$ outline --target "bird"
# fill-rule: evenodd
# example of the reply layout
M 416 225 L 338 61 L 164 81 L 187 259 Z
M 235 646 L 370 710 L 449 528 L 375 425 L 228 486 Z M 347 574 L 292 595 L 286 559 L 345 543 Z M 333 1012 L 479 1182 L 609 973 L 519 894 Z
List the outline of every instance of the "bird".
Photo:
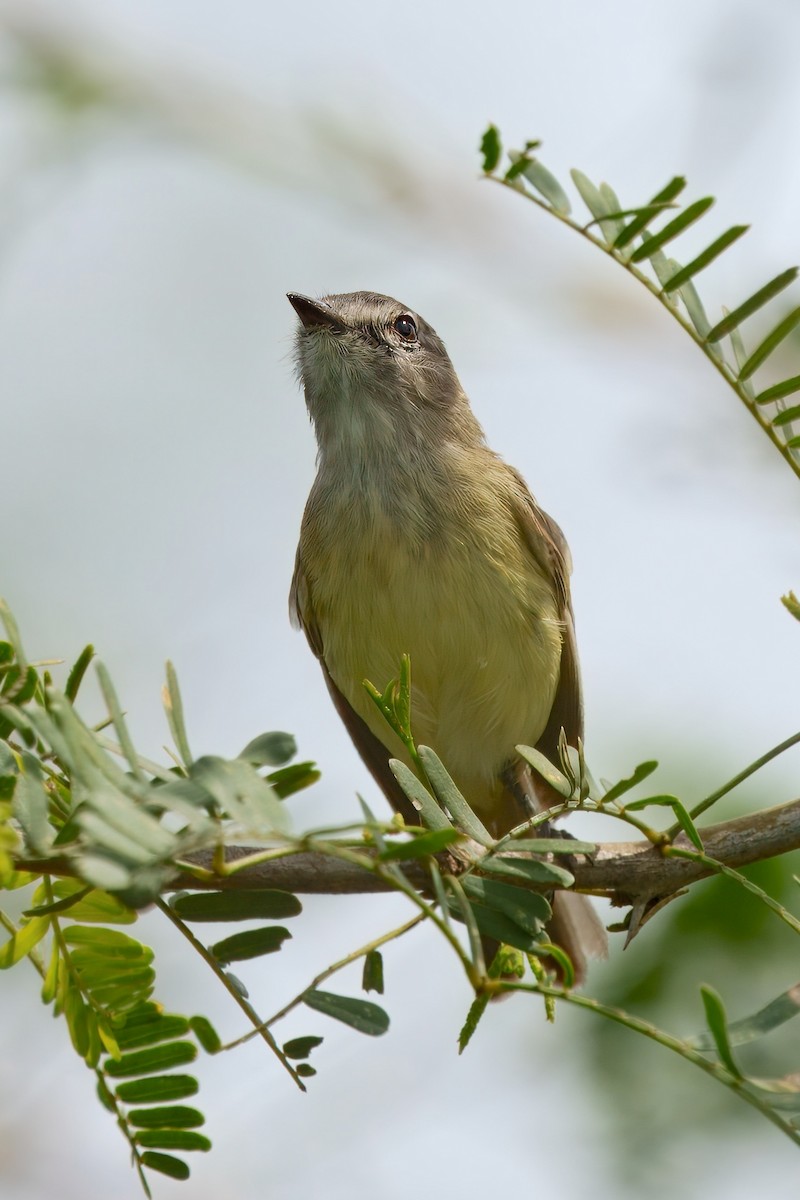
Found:
M 412 663 L 412 727 L 416 743 L 434 748 L 472 808 L 495 838 L 562 800 L 515 753 L 517 744 L 533 745 L 555 762 L 561 730 L 572 747 L 583 737 L 583 708 L 570 589 L 571 555 L 559 526 L 536 502 L 519 472 L 491 450 L 440 337 L 423 317 L 394 298 L 369 290 L 313 297 L 287 292 L 298 319 L 294 359 L 318 446 L 317 471 L 304 511 L 290 592 L 290 615 L 319 661 L 333 703 L 361 757 L 394 809 L 415 825 L 420 818 L 388 767 L 392 757 L 413 766 L 407 749 L 386 722 L 362 684 L 367 679 L 382 689 L 396 674 L 403 654 Z M 548 936 L 571 957 L 576 984 L 585 978 L 588 957 L 603 957 L 607 935 L 587 897 L 561 890 L 555 893 Z

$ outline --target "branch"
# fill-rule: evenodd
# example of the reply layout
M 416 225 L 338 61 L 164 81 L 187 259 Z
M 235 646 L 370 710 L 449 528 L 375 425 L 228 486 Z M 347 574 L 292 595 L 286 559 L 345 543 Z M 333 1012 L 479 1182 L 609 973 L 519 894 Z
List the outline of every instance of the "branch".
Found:
M 670 856 L 647 840 L 600 844 L 591 860 L 577 854 L 569 866 L 575 878 L 575 890 L 608 897 L 616 906 L 640 903 L 671 895 L 713 873 L 713 868 L 701 863 Z M 392 890 L 390 885 L 354 865 L 316 853 L 303 853 L 260 864 L 225 877 L 215 876 L 201 882 L 187 874 L 177 878 L 172 887 L 236 889 L 279 888 L 299 893 L 334 894 L 374 893 Z M 800 798 L 788 803 L 707 827 L 702 833 L 706 856 L 731 867 L 739 867 L 800 849 Z M 418 888 L 425 888 L 430 880 L 422 860 L 411 860 L 401 864 L 406 877 Z M 462 869 L 447 851 L 439 856 L 446 870 L 457 873 Z M 235 859 L 253 851 L 244 847 L 230 847 L 226 855 Z M 211 854 L 196 856 L 201 865 L 211 867 Z M 518 883 L 533 890 L 552 890 L 550 886 Z M 674 840 L 676 848 L 690 845 L 682 834 Z
M 644 841 L 601 843 L 591 860 L 580 854 L 570 860 L 570 869 L 575 878 L 575 890 L 609 898 L 615 906 L 649 905 L 652 901 L 670 896 L 714 872 L 714 868 L 701 862 L 669 856 L 669 850 Z M 305 894 L 360 894 L 392 891 L 392 885 L 350 862 L 316 852 L 305 852 L 265 861 L 230 875 L 210 874 L 202 879 L 188 873 L 178 873 L 163 890 L 192 889 L 252 890 L 274 888 Z M 800 849 L 800 798 L 791 802 L 710 826 L 701 832 L 706 856 L 735 868 Z M 17 870 L 70 876 L 75 868 L 68 858 L 56 859 L 18 859 Z M 409 882 L 422 891 L 431 881 L 422 859 L 404 861 L 402 869 Z M 445 852 L 437 856 L 443 869 L 452 874 L 463 872 L 463 860 Z M 225 850 L 228 862 L 257 852 L 256 847 L 231 846 Z M 191 855 L 192 861 L 213 872 L 213 851 Z M 516 884 L 540 891 L 552 891 L 552 886 L 521 881 Z M 682 834 L 673 842 L 677 849 L 690 846 Z

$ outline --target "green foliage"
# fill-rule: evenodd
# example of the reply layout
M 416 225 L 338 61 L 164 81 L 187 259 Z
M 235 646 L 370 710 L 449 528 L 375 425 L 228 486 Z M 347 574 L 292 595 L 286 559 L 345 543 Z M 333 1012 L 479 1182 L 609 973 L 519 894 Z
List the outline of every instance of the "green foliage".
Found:
M 684 265 L 663 251 L 710 210 L 714 198 L 705 196 L 670 216 L 687 181 L 678 175 L 646 202 L 623 208 L 608 184 L 595 185 L 580 170 L 571 171 L 572 182 L 592 217 L 584 224 L 571 215 L 571 204 L 565 189 L 532 153 L 540 143 L 528 142 L 522 151 L 508 151 L 508 166 L 501 170 L 502 148 L 498 130 L 490 125 L 481 142 L 484 175 L 516 191 L 575 230 L 610 256 L 652 292 L 689 334 L 741 400 L 792 469 L 800 478 L 800 440 L 792 423 L 800 418 L 800 409 L 787 409 L 783 399 L 800 390 L 800 375 L 774 382 L 756 392 L 750 378 L 762 369 L 778 347 L 800 323 L 800 306 L 793 307 L 749 352 L 745 348 L 739 327 L 776 297 L 797 278 L 798 267 L 787 269 L 711 324 L 695 287 L 694 279 L 746 233 L 749 226 L 733 225 Z M 725 354 L 724 340 L 729 339 L 731 354 Z M 667 217 L 656 231 L 650 227 Z M 640 268 L 649 264 L 650 275 Z

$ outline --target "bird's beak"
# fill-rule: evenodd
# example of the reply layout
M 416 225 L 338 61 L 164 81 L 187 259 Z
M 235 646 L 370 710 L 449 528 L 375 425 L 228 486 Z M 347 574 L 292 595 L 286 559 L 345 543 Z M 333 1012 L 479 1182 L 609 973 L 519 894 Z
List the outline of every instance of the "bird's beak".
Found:
M 297 293 L 287 293 L 287 297 L 295 310 L 305 329 L 326 328 L 330 330 L 339 331 L 344 330 L 344 324 L 332 308 L 324 301 L 318 301 Z

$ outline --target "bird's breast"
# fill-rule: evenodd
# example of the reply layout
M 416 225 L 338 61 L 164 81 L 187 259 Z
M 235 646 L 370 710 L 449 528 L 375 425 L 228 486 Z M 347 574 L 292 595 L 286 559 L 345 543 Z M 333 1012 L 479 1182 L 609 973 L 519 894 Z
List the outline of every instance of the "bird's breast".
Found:
M 552 584 L 526 546 L 512 509 L 494 480 L 484 480 L 466 490 L 452 485 L 436 494 L 412 498 L 404 513 L 365 495 L 331 492 L 306 514 L 300 548 L 316 625 L 320 632 L 326 666 L 337 687 L 380 740 L 399 758 L 403 750 L 362 686 L 366 678 L 382 690 L 397 674 L 402 654 L 410 654 L 412 667 L 412 726 L 416 742 L 433 746 L 475 807 L 520 742 L 536 742 L 547 722 L 558 681 L 561 645 L 561 625 Z

